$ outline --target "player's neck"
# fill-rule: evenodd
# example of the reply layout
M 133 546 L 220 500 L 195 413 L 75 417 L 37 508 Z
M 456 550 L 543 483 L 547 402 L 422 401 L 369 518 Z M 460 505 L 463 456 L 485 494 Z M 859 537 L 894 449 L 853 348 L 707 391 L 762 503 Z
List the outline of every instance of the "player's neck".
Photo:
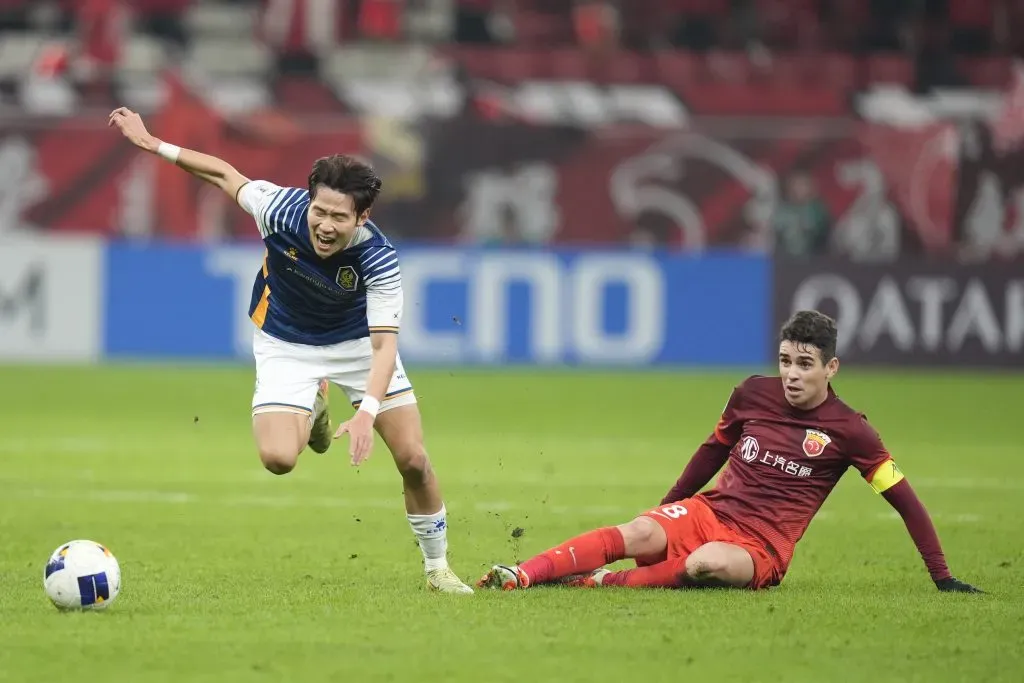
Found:
M 807 412 L 815 410 L 828 401 L 830 394 L 827 388 L 820 396 L 816 396 L 813 401 L 808 402 L 805 406 L 801 406 L 800 409 Z
M 349 249 L 358 245 L 372 238 L 372 231 L 364 224 L 357 227 L 345 248 L 345 249 Z

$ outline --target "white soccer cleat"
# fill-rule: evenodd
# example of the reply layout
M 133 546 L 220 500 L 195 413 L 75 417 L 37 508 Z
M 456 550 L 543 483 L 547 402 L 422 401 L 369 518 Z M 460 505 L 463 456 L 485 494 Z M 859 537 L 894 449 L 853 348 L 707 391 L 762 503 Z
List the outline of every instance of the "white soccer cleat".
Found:
M 511 566 L 501 565 L 494 565 L 489 572 L 482 577 L 477 583 L 477 587 L 484 588 L 497 589 L 509 591 L 529 587 L 529 577 L 516 565 Z
M 472 588 L 461 581 L 461 580 L 449 567 L 432 570 L 427 572 L 427 585 L 430 590 L 443 593 L 456 594 L 473 594 L 474 592 Z

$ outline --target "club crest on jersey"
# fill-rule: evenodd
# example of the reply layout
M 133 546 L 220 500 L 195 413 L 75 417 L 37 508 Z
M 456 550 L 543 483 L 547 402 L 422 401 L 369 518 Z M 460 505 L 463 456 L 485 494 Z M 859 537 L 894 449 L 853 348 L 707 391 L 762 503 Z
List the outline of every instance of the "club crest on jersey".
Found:
M 345 292 L 355 292 L 358 284 L 358 276 L 353 266 L 342 266 L 338 271 L 336 278 L 336 282 Z
M 827 445 L 831 443 L 831 437 L 820 431 L 811 429 L 807 429 L 802 445 L 803 452 L 808 457 L 815 457 L 822 454 Z

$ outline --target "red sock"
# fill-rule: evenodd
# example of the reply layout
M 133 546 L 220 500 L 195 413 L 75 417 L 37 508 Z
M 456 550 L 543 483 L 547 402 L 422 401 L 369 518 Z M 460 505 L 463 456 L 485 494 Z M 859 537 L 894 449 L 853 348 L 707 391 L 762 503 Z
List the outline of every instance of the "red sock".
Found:
M 520 568 L 530 578 L 530 586 L 548 582 L 575 574 L 587 573 L 625 557 L 624 539 L 620 531 L 615 527 L 607 527 L 588 532 L 573 538 L 558 546 L 550 549 L 520 564 Z
M 653 565 L 615 572 L 605 575 L 602 581 L 603 586 L 649 587 L 658 588 L 674 588 L 682 585 L 682 578 L 686 571 L 685 558 L 673 558 Z

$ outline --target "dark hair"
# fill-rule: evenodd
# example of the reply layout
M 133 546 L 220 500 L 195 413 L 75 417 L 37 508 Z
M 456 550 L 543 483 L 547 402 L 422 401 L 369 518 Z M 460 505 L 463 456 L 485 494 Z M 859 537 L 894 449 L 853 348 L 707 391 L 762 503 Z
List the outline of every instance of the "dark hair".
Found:
M 356 213 L 360 215 L 374 204 L 382 188 L 382 182 L 369 164 L 349 155 L 336 154 L 316 160 L 309 176 L 309 191 L 311 200 L 315 198 L 317 187 L 321 185 L 352 197 Z
M 813 346 L 819 350 L 823 363 L 827 363 L 836 355 L 838 333 L 835 320 L 819 311 L 811 310 L 804 310 L 796 312 L 782 327 L 780 334 L 780 341 L 786 341 Z

